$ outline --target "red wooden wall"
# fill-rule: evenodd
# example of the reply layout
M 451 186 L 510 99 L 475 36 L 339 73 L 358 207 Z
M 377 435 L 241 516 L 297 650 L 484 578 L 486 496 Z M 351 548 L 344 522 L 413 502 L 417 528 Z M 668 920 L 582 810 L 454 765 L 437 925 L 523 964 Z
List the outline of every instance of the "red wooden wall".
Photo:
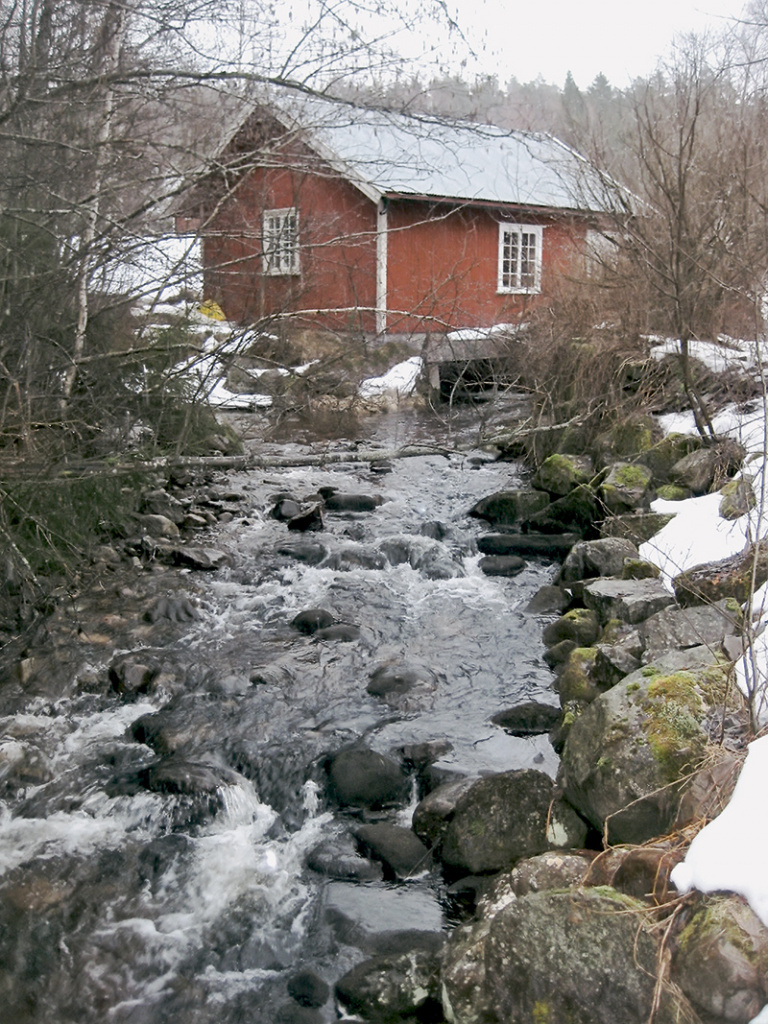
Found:
M 376 276 L 376 206 L 350 183 L 316 164 L 305 172 L 290 166 L 249 170 L 210 221 L 204 235 L 205 297 L 218 301 L 229 318 L 245 323 L 290 313 L 289 322 L 368 332 L 375 330 Z M 546 299 L 571 264 L 587 229 L 584 221 L 571 216 L 541 216 L 534 213 L 396 199 L 388 203 L 387 330 L 392 333 L 435 332 L 518 320 L 534 305 Z M 497 294 L 498 224 L 500 220 L 543 225 L 541 296 Z M 261 241 L 263 209 L 298 208 L 301 267 L 300 275 L 269 276 L 262 274 Z

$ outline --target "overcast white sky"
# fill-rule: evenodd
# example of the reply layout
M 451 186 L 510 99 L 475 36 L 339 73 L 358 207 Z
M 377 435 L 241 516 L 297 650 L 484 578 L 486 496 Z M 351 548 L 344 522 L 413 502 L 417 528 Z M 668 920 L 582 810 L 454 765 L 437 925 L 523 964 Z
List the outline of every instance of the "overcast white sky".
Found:
M 480 68 L 473 63 L 467 64 L 467 71 L 472 77 L 480 69 L 496 76 L 502 86 L 513 76 L 522 82 L 533 81 L 540 75 L 547 81 L 562 86 L 569 69 L 580 87 L 586 88 L 601 70 L 613 85 L 623 88 L 634 77 L 652 73 L 658 58 L 668 52 L 674 35 L 722 25 L 724 19 L 742 16 L 745 0 L 645 0 L 631 4 L 620 0 L 468 0 L 449 0 L 447 5 L 480 59 Z

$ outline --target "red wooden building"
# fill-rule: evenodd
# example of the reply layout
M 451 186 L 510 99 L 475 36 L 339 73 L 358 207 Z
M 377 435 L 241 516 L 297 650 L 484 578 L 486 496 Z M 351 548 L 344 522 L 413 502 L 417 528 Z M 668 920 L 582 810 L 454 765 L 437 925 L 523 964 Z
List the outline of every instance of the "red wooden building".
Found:
M 202 236 L 205 297 L 219 302 L 228 318 L 247 323 L 288 316 L 296 323 L 382 335 L 434 332 L 520 321 L 530 307 L 551 295 L 559 277 L 572 269 L 595 219 L 593 171 L 581 157 L 552 137 L 371 110 L 314 98 L 257 106 L 234 133 L 219 159 L 219 169 L 178 223 L 181 230 L 198 230 Z

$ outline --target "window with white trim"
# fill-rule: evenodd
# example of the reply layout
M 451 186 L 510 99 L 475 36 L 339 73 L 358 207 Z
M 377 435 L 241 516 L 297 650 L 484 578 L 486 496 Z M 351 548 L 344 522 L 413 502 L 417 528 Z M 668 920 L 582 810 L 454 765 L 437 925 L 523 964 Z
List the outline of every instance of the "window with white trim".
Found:
M 296 275 L 300 273 L 299 251 L 298 212 L 296 208 L 266 209 L 263 215 L 263 236 L 262 241 L 264 273 L 268 275 Z
M 501 222 L 499 227 L 498 274 L 498 293 L 538 293 L 541 287 L 542 239 L 542 226 L 522 225 Z

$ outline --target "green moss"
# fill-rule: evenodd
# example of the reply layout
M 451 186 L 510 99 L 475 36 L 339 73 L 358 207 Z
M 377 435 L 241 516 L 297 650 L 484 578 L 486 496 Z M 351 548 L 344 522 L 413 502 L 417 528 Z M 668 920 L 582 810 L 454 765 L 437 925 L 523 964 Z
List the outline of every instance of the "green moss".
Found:
M 651 578 L 657 578 L 661 575 L 659 567 L 648 561 L 641 559 L 627 559 L 624 564 L 622 571 L 621 578 L 625 580 L 635 580 Z
M 644 466 L 630 464 L 626 464 L 615 468 L 611 475 L 611 482 L 618 487 L 627 488 L 643 488 L 647 486 L 650 481 L 651 475 L 650 471 Z
M 645 666 L 640 670 L 642 675 L 647 678 L 652 678 L 652 677 L 660 674 L 659 670 L 653 666 Z
M 551 1020 L 551 1010 L 549 1004 L 539 1000 L 534 1003 L 532 1015 L 532 1024 L 550 1024 Z
M 684 770 L 696 762 L 703 753 L 707 738 L 699 723 L 704 711 L 704 704 L 697 690 L 697 679 L 691 672 L 679 672 L 656 677 L 648 686 L 642 706 L 645 717 L 642 726 L 654 758 L 660 766 L 667 781 L 672 782 L 678 780 Z
M 680 501 L 685 500 L 689 497 L 691 492 L 686 488 L 672 484 L 665 484 L 658 487 L 656 490 L 657 497 L 669 501 Z
M 640 684 L 636 682 L 632 682 L 626 686 L 626 693 L 631 694 L 636 692 L 640 690 Z

